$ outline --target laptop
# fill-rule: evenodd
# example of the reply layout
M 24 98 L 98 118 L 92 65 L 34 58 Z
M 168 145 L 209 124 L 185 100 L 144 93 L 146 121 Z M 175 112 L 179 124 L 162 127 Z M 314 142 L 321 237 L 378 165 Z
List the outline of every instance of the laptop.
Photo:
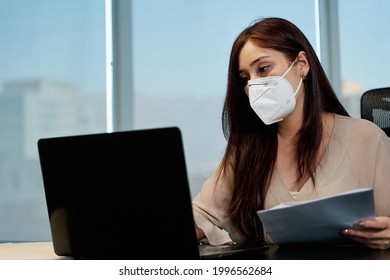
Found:
M 188 260 L 192 259 L 233 257 L 233 252 L 224 252 L 235 245 L 217 246 L 200 246 L 196 239 L 189 187 L 181 131 L 175 126 L 139 130 L 45 138 L 39 139 L 37 144 L 54 250 L 57 255 L 71 257 L 77 259 L 183 259 Z

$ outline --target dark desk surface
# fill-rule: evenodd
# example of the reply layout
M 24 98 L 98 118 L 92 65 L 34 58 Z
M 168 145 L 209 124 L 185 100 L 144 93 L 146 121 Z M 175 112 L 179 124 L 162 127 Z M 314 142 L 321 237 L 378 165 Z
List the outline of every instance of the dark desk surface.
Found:
M 267 250 L 263 251 L 260 257 L 261 259 L 272 260 L 390 260 L 390 249 L 386 250 L 377 250 L 368 248 L 361 246 L 347 245 L 341 246 L 310 246 L 288 247 L 278 247 L 272 244 Z
M 260 260 L 390 260 L 390 249 L 386 250 L 377 250 L 355 245 L 337 245 L 315 246 L 283 246 L 279 247 L 275 245 L 267 245 L 265 249 L 261 247 L 246 249 L 238 252 L 236 251 L 232 254 L 229 250 L 227 254 L 211 256 L 212 259 Z M 210 250 L 208 246 L 215 247 L 211 245 L 199 245 L 206 247 L 200 248 L 200 252 L 209 252 Z M 202 257 L 205 259 L 209 259 L 210 257 Z M 235 246 L 233 245 L 224 245 L 227 246 Z
M 258 250 L 254 250 L 246 254 L 243 254 L 239 257 L 235 256 L 234 259 L 281 260 L 390 260 L 390 249 L 386 250 L 375 250 L 360 246 L 310 246 L 288 247 L 278 247 L 274 245 L 269 245 L 267 249 Z M 32 243 L 8 243 L 0 244 L 0 259 L 42 259 L 65 259 L 54 254 L 52 243 L 50 242 L 34 242 Z

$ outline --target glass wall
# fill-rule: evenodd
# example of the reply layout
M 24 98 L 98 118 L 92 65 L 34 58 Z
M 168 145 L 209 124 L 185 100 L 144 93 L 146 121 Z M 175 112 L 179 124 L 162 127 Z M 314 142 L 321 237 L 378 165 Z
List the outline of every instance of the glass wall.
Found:
M 360 97 L 365 91 L 376 88 L 386 87 L 390 87 L 390 55 L 388 50 L 390 43 L 390 17 L 387 15 L 390 10 L 390 1 L 384 0 L 371 1 L 363 0 L 338 0 L 340 39 L 340 63 L 342 82 L 342 94 L 345 105 L 353 116 L 360 117 Z
M 105 87 L 105 0 L 70 0 L 66 1 L 50 0 L 0 0 L 0 128 L 2 137 L 0 143 L 0 240 L 6 241 L 41 240 L 50 240 L 47 212 L 37 152 L 37 142 L 39 138 L 101 131 L 105 131 Z

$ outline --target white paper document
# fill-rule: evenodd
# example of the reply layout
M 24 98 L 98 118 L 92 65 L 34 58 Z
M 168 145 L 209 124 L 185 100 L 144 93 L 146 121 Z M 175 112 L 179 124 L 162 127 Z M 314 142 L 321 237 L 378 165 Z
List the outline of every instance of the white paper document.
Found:
M 284 203 L 270 209 L 257 211 L 257 213 L 264 226 L 267 233 L 274 243 L 278 245 L 312 243 L 325 243 L 339 242 L 343 239 L 338 234 L 341 229 L 355 227 L 354 224 L 361 219 L 370 219 L 375 218 L 375 211 L 373 190 L 369 188 L 364 188 L 338 194 L 330 197 L 312 200 L 295 202 Z

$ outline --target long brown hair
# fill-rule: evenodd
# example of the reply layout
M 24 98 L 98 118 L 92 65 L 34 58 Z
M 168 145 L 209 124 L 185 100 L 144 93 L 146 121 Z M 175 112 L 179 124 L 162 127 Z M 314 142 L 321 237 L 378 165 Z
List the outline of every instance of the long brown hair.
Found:
M 330 112 L 348 116 L 347 112 L 338 100 L 313 48 L 306 37 L 295 25 L 288 21 L 280 18 L 265 18 L 254 23 L 239 34 L 232 47 L 228 72 L 228 79 L 227 92 L 224 103 L 222 117 L 222 123 L 224 135 L 228 142 L 221 168 L 228 176 L 228 181 L 232 188 L 229 215 L 232 223 L 238 231 L 250 243 L 257 243 L 263 240 L 261 224 L 257 216 L 256 211 L 264 208 L 264 201 L 274 169 L 277 153 L 277 124 L 265 125 L 251 108 L 244 90 L 245 85 L 239 77 L 238 60 L 239 54 L 246 41 L 251 40 L 263 48 L 269 48 L 281 52 L 292 62 L 301 50 L 307 54 L 310 67 L 309 71 L 304 82 L 305 89 L 304 112 L 304 122 L 298 136 L 297 149 L 298 170 L 301 179 L 304 174 L 309 174 L 313 180 L 316 164 L 316 155 L 320 145 L 323 132 L 322 120 L 321 116 L 322 112 Z

